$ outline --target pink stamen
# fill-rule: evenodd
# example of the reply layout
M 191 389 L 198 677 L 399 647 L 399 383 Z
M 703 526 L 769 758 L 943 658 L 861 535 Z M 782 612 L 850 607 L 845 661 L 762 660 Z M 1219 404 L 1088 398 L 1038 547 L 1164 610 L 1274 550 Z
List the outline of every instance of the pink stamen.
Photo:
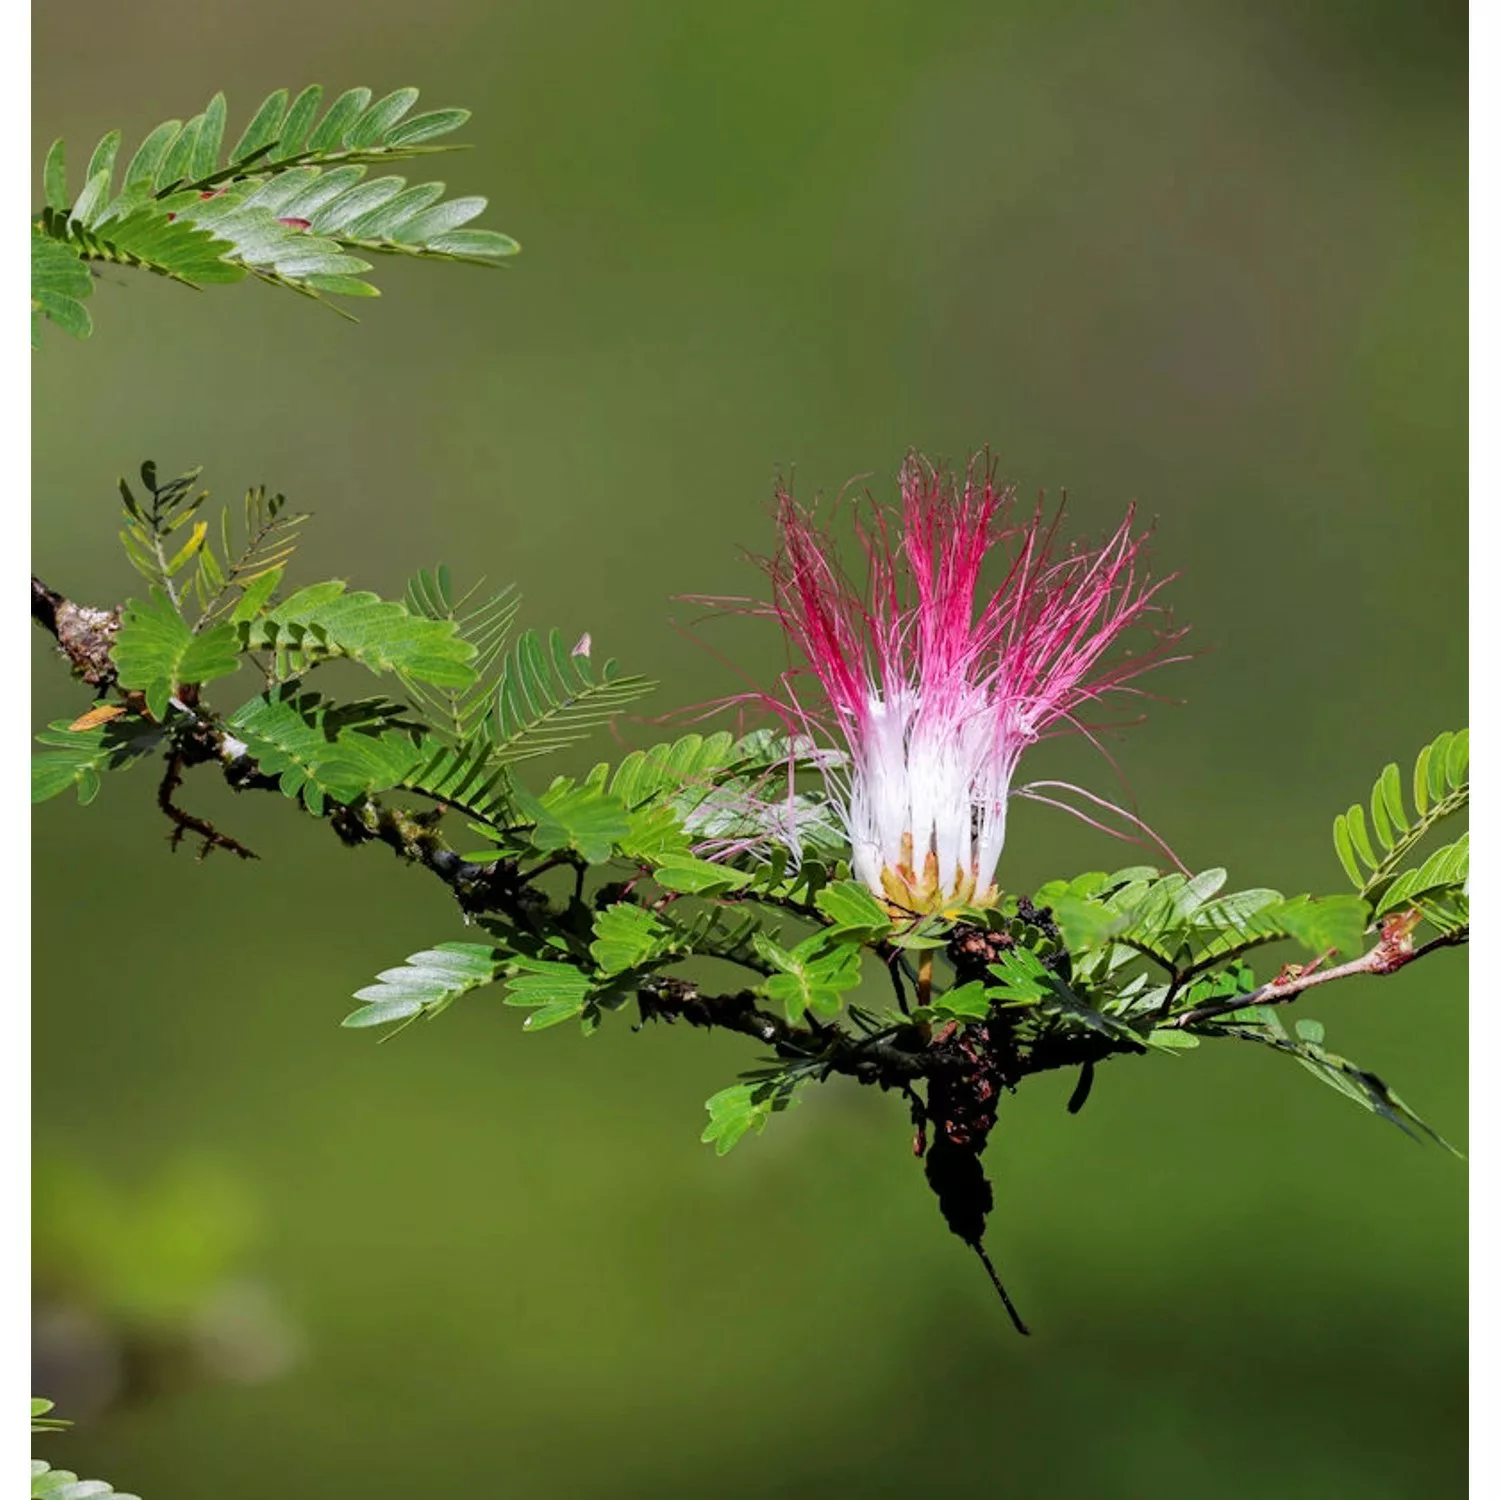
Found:
M 848 751 L 842 768 L 824 768 L 824 782 L 849 834 L 855 873 L 892 905 L 921 911 L 993 899 L 1013 774 L 1023 751 L 1045 733 L 1088 732 L 1075 711 L 1113 692 L 1138 692 L 1127 683 L 1167 659 L 1181 632 L 1163 631 L 1143 654 L 1104 659 L 1121 635 L 1159 612 L 1158 590 L 1140 568 L 1146 538 L 1132 535 L 1134 507 L 1113 534 L 1096 548 L 1060 544 L 1061 509 L 1048 521 L 1040 502 L 1027 519 L 1016 520 L 1014 487 L 996 485 L 992 466 L 971 464 L 962 478 L 913 454 L 900 472 L 900 507 L 872 506 L 855 524 L 867 571 L 862 589 L 844 571 L 835 544 L 784 488 L 776 494 L 781 550 L 763 563 L 772 587 L 769 602 L 738 607 L 775 618 L 785 633 L 791 659 L 775 690 L 741 695 L 777 714 L 793 733 Z M 1078 788 L 1069 788 L 1143 832 L 1165 849 L 1137 817 Z M 980 576 L 993 554 L 1006 561 L 999 587 L 986 597 Z M 807 704 L 800 684 L 810 677 L 818 684 L 820 703 Z

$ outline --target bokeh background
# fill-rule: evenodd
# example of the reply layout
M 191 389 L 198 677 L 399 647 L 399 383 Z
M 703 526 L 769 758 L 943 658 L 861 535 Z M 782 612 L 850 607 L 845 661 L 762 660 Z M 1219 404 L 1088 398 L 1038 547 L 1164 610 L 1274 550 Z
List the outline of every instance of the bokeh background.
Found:
M 558 625 L 661 680 L 660 710 L 721 695 L 730 679 L 673 596 L 750 591 L 778 469 L 808 495 L 865 474 L 884 490 L 908 445 L 952 457 L 989 443 L 1023 489 L 1067 487 L 1076 527 L 1097 531 L 1134 498 L 1160 522 L 1155 554 L 1202 655 L 1158 682 L 1175 699 L 1113 746 L 1142 809 L 1190 863 L 1289 891 L 1338 887 L 1330 817 L 1465 710 L 1465 9 L 1454 0 L 1096 2 L 533 0 L 139 2 L 34 13 L 36 160 L 63 133 L 77 161 L 113 125 L 131 142 L 225 87 L 234 131 L 272 87 L 420 84 L 427 103 L 471 105 L 473 151 L 440 162 L 454 191 L 482 191 L 525 252 L 507 272 L 386 262 L 360 327 L 260 286 L 192 292 L 121 272 L 97 287 L 90 345 L 48 332 L 34 366 L 35 564 L 56 587 L 104 603 L 132 587 L 114 543 L 114 478 L 152 456 L 170 473 L 198 462 L 224 497 L 263 480 L 317 513 L 300 566 L 397 594 L 410 567 L 440 558 L 524 586 L 530 622 Z M 410 951 L 464 933 L 437 883 L 337 841 L 278 801 L 191 790 L 264 860 L 171 858 L 145 777 L 112 782 L 89 811 L 59 799 L 35 820 L 38 1380 L 86 1423 L 38 1452 L 149 1496 L 665 1496 L 1428 1497 L 1460 1494 L 1464 1474 L 1465 1176 L 1462 1163 L 1409 1142 L 1279 1057 L 1228 1047 L 1108 1066 L 1079 1118 L 1063 1112 L 1071 1078 L 1036 1079 L 1001 1112 L 991 1247 L 1038 1336 L 1015 1339 L 971 1258 L 942 1228 L 895 1101 L 834 1086 L 722 1161 L 698 1143 L 703 1100 L 755 1056 L 739 1040 L 686 1032 L 521 1035 L 518 1014 L 482 991 L 386 1048 L 337 1027 L 353 990 Z M 1461 1145 L 1465 1135 L 1464 961 L 1458 954 L 1305 1002 L 1336 1048 L 1375 1070 Z M 1001 874 L 1012 889 L 1131 857 L 1057 814 L 1022 811 Z M 35 642 L 37 724 L 87 702 Z M 737 622 L 710 641 L 752 673 L 775 668 L 778 642 Z M 1082 767 L 1108 790 L 1108 768 L 1061 747 L 1039 751 L 1034 771 Z

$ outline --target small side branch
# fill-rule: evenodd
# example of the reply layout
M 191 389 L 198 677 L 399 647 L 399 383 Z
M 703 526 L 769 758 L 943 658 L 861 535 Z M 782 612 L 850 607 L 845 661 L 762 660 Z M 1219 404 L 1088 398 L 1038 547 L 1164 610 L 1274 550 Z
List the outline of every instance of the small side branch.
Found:
M 1467 944 L 1468 926 L 1438 936 L 1417 947 L 1410 936 L 1420 914 L 1412 912 L 1387 919 L 1378 944 L 1359 958 L 1325 969 L 1309 968 L 1282 976 L 1246 994 L 1202 1005 L 1162 1023 L 1162 1029 L 1182 1029 L 1256 1005 L 1284 1004 L 1296 999 L 1305 991 L 1321 985 L 1360 975 L 1388 975 L 1439 949 Z
M 156 793 L 158 806 L 173 825 L 169 839 L 172 849 L 176 850 L 189 833 L 203 840 L 198 856 L 200 863 L 216 846 L 227 849 L 244 859 L 258 858 L 248 847 L 232 837 L 219 831 L 211 822 L 188 812 L 175 803 L 175 794 L 182 784 L 185 759 L 179 752 L 168 757 L 165 773 Z

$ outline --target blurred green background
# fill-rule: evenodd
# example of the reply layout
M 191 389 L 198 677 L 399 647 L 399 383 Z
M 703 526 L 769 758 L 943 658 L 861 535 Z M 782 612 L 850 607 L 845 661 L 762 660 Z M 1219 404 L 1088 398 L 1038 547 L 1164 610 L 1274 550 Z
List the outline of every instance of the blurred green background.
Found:
M 419 84 L 428 105 L 471 105 L 474 151 L 439 161 L 454 191 L 482 191 L 525 252 L 508 272 L 384 262 L 360 327 L 260 286 L 192 292 L 121 271 L 98 286 L 89 346 L 48 330 L 34 366 L 35 566 L 59 589 L 104 603 L 133 587 L 114 543 L 114 478 L 152 456 L 170 473 L 198 462 L 223 497 L 263 480 L 317 513 L 300 566 L 395 594 L 410 567 L 440 558 L 524 586 L 531 623 L 557 624 L 662 680 L 660 711 L 729 690 L 674 595 L 751 591 L 778 467 L 808 496 L 864 473 L 883 491 L 908 445 L 955 457 L 988 442 L 1023 489 L 1067 487 L 1076 528 L 1098 530 L 1135 497 L 1159 521 L 1156 560 L 1202 655 L 1156 682 L 1175 699 L 1113 745 L 1143 810 L 1191 865 L 1227 864 L 1239 884 L 1337 889 L 1331 815 L 1465 711 L 1465 9 L 1457 3 L 897 3 L 429 0 L 421 5 L 140 2 L 34 13 L 36 158 L 63 133 L 77 161 L 113 125 L 127 140 L 227 89 L 233 132 L 273 87 Z M 586 1496 L 1434 1497 L 1462 1492 L 1465 1430 L 1465 1175 L 1273 1056 L 1227 1048 L 1108 1066 L 1079 1118 L 1063 1112 L 1071 1078 L 1035 1079 L 1001 1111 L 991 1248 L 1038 1337 L 1015 1339 L 972 1258 L 942 1228 L 894 1100 L 831 1086 L 722 1162 L 698 1142 L 703 1100 L 756 1055 L 739 1040 L 674 1030 L 532 1037 L 485 991 L 386 1048 L 336 1025 L 372 972 L 463 930 L 440 887 L 371 850 L 353 854 L 285 805 L 191 785 L 189 795 L 262 853 L 260 864 L 170 857 L 143 773 L 83 811 L 63 799 L 39 809 L 35 838 L 37 1271 L 53 1339 L 41 1368 L 86 1427 L 37 1451 L 148 1496 Z M 1305 1001 L 1337 1049 L 1376 1070 L 1460 1145 L 1465 1137 L 1464 960 L 1459 954 Z M 1132 855 L 1046 810 L 1021 810 L 1001 874 L 1012 889 Z M 713 630 L 713 647 L 762 676 L 780 659 L 769 631 L 740 621 Z M 87 704 L 35 641 L 36 723 Z M 1104 763 L 1047 746 L 1032 774 L 1078 769 L 1110 791 Z M 237 1364 L 202 1353 L 225 1296 Z

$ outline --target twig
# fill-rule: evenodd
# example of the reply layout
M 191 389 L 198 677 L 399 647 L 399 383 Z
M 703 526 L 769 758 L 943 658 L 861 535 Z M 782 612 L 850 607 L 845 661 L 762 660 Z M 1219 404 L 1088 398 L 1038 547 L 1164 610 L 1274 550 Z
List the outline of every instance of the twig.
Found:
M 232 837 L 221 832 L 208 820 L 200 818 L 176 805 L 174 795 L 183 782 L 183 771 L 186 763 L 181 753 L 173 753 L 168 758 L 164 776 L 158 788 L 157 804 L 174 826 L 168 840 L 174 852 L 189 832 L 204 840 L 198 856 L 200 862 L 216 847 L 223 847 L 246 859 L 258 858 L 252 851 Z
M 889 944 L 882 944 L 879 951 L 888 971 L 898 1007 L 903 1015 L 910 1015 L 910 1009 L 901 967 L 903 955 L 899 949 Z
M 1200 1006 L 1163 1022 L 1159 1029 L 1181 1029 L 1255 1005 L 1288 1003 L 1308 989 L 1361 974 L 1389 975 L 1431 952 L 1447 947 L 1465 945 L 1468 940 L 1468 926 L 1440 935 L 1418 947 L 1411 942 L 1409 913 L 1388 920 L 1380 941 L 1369 951 L 1355 959 L 1328 969 L 1305 968 L 1301 973 L 1272 981 L 1246 994 Z

